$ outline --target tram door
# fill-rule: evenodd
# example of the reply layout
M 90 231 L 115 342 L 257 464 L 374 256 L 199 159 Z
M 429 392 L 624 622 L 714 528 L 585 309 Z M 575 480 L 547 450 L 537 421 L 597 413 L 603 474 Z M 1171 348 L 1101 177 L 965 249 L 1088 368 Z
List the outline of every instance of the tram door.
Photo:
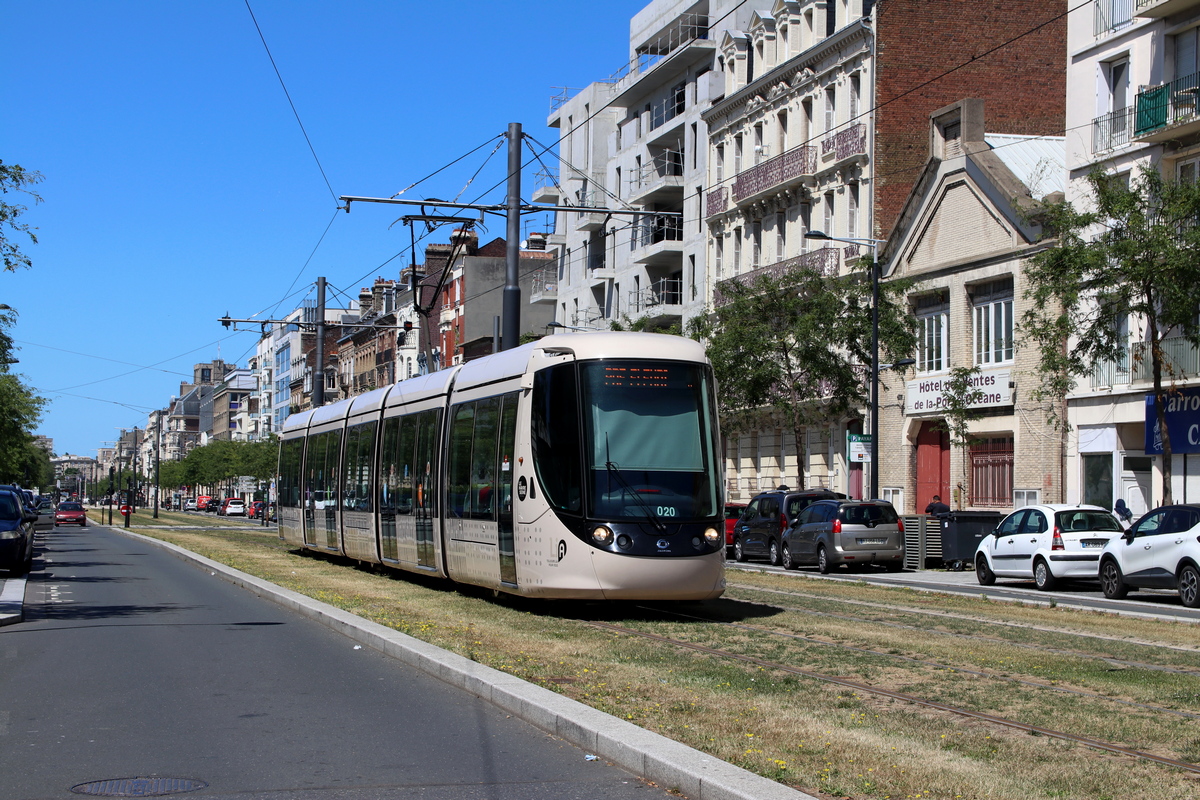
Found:
M 412 492 L 411 503 L 415 526 L 415 534 L 417 549 L 417 562 L 420 567 L 436 568 L 436 550 L 434 542 L 434 518 L 436 514 L 436 504 L 435 483 L 436 479 L 435 458 L 439 427 L 439 412 L 426 410 L 414 419 L 415 453 L 412 466 Z
M 513 506 L 513 476 L 516 470 L 515 455 L 517 410 L 519 393 L 503 395 L 499 437 L 498 508 L 498 542 L 500 578 L 505 585 L 517 586 L 515 550 Z

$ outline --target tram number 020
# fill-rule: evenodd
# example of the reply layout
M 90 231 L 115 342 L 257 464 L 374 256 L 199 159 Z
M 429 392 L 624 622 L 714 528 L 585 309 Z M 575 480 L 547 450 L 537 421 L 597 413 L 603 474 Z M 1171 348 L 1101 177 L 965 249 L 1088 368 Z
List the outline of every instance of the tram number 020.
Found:
M 674 517 L 677 513 L 675 507 L 671 506 L 657 506 L 656 512 L 659 517 Z

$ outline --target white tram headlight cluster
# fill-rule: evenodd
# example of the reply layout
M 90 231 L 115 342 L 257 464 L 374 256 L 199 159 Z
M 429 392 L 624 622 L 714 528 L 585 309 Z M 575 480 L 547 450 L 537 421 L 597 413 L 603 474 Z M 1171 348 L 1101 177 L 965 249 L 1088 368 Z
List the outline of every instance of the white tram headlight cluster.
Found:
M 705 530 L 704 535 L 705 540 L 709 545 L 714 546 L 721 540 L 721 533 L 711 526 Z
M 613 542 L 614 536 L 612 529 L 604 525 L 597 525 L 592 532 L 592 538 L 595 543 L 601 546 L 608 546 Z

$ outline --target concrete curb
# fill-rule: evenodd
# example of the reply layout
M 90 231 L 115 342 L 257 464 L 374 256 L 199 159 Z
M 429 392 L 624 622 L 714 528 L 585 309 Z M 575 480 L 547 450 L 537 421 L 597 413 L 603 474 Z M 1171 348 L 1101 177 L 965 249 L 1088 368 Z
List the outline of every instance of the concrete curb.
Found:
M 818 800 L 812 796 L 790 788 L 551 691 L 277 585 L 268 582 L 166 542 L 116 527 L 118 532 L 162 548 L 230 582 L 310 618 L 357 641 L 478 696 L 510 714 L 667 789 L 676 789 L 694 800 Z
M 3 581 L 3 586 L 0 590 L 0 626 L 19 623 L 23 621 L 23 601 L 26 585 L 26 578 L 22 576 L 14 578 L 8 578 Z

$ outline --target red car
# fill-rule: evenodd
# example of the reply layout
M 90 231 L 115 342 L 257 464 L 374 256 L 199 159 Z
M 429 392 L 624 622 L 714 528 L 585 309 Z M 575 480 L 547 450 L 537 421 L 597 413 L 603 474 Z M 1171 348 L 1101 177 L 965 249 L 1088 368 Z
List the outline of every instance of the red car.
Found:
M 54 524 L 56 528 L 60 525 L 77 524 L 85 528 L 87 524 L 87 517 L 86 512 L 81 503 L 68 501 L 59 504 L 54 515 Z
M 737 521 L 740 517 L 747 505 L 743 503 L 725 503 L 725 532 L 727 555 L 731 555 L 733 551 L 735 526 Z

